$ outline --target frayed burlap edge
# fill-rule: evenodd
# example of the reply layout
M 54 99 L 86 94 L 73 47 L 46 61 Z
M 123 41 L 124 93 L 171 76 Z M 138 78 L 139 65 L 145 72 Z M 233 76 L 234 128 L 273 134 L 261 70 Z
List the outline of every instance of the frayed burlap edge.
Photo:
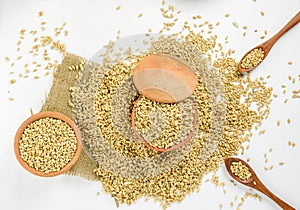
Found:
M 80 70 L 70 70 L 69 67 L 79 65 L 82 61 L 86 61 L 85 59 L 76 55 L 69 53 L 67 53 L 64 57 L 61 64 L 57 68 L 53 74 L 53 82 L 49 93 L 40 111 L 52 111 L 59 112 L 71 118 L 72 118 L 72 107 L 70 106 L 71 98 L 70 87 L 74 87 L 77 81 L 76 78 Z M 68 175 L 79 176 L 90 181 L 95 181 L 100 180 L 93 171 L 97 167 L 88 156 L 86 152 L 83 149 L 77 161 L 71 169 L 64 174 Z

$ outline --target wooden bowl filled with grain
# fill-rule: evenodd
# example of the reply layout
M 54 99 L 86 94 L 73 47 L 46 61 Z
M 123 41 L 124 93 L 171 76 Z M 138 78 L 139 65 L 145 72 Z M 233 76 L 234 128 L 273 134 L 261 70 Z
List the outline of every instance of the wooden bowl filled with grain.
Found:
M 14 149 L 16 157 L 22 167 L 31 173 L 37 175 L 37 176 L 48 177 L 56 176 L 69 170 L 76 162 L 81 152 L 81 137 L 78 129 L 73 121 L 69 117 L 57 112 L 40 112 L 40 113 L 33 115 L 23 122 L 16 133 L 14 141 Z

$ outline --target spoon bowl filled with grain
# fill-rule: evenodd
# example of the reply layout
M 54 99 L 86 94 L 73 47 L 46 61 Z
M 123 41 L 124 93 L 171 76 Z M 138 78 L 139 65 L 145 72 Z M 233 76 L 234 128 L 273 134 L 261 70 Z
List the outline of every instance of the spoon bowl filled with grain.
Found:
M 29 172 L 35 175 L 45 177 L 50 177 L 59 175 L 69 170 L 76 162 L 81 152 L 81 143 L 80 145 L 81 137 L 79 131 L 75 124 L 69 117 L 57 112 L 42 112 L 33 115 L 23 122 L 16 133 L 14 141 L 14 151 L 17 159 L 21 166 Z
M 255 68 L 264 60 L 267 55 L 267 54 L 262 47 L 258 46 L 246 53 L 239 63 L 238 66 L 238 70 L 241 72 L 246 72 L 251 71 Z

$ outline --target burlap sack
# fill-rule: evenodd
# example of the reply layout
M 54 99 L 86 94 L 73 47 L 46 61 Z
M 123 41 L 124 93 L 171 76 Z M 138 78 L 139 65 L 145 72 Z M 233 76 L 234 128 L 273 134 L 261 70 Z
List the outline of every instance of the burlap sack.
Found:
M 68 88 L 75 86 L 76 82 L 76 76 L 78 73 L 78 69 L 77 71 L 73 71 L 69 69 L 70 66 L 74 66 L 79 65 L 81 61 L 85 60 L 85 59 L 76 55 L 69 53 L 67 53 L 64 57 L 61 63 L 55 71 L 53 75 L 53 83 L 51 87 L 50 91 L 40 111 L 54 111 L 62 113 L 71 118 L 72 118 L 72 108 L 69 104 L 69 101 L 71 101 L 71 94 Z M 88 156 L 83 149 L 79 158 L 73 167 L 67 172 L 64 174 L 70 175 L 79 176 L 88 180 L 93 181 L 98 180 L 96 174 L 92 171 L 97 167 L 93 162 Z

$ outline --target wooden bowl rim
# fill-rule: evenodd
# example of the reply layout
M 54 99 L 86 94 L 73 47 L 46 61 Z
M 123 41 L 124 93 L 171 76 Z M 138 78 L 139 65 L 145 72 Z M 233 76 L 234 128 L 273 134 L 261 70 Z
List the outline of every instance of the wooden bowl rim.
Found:
M 31 116 L 24 121 L 20 126 L 17 131 L 14 140 L 14 149 L 15 155 L 18 161 L 23 168 L 29 172 L 35 175 L 43 177 L 51 177 L 59 175 L 66 172 L 67 171 L 73 166 L 79 157 L 82 149 L 81 143 L 81 136 L 79 130 L 75 124 L 72 119 L 63 114 L 58 112 L 46 111 L 44 112 L 40 112 Z M 74 156 L 71 161 L 60 170 L 56 172 L 45 173 L 37 170 L 29 166 L 27 162 L 22 159 L 19 152 L 19 142 L 26 127 L 31 123 L 38 120 L 43 118 L 47 118 L 48 117 L 58 119 L 59 119 L 67 123 L 73 130 L 75 134 L 77 141 L 77 148 Z

